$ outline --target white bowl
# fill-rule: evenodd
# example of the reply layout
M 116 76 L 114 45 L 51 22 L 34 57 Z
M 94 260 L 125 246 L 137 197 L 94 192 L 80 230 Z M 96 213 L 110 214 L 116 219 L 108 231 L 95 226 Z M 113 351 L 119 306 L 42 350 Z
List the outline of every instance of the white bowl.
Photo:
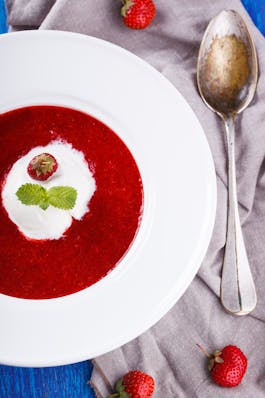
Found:
M 23 106 L 35 104 L 49 104 L 62 105 L 81 110 L 95 116 L 113 129 L 122 139 L 134 155 L 142 176 L 145 194 L 144 214 L 140 229 L 128 253 L 111 273 L 94 285 L 77 293 L 60 298 L 47 300 L 25 300 L 0 294 L 0 363 L 21 366 L 49 366 L 71 363 L 94 357 L 116 348 L 136 337 L 157 322 L 177 301 L 193 279 L 206 252 L 214 223 L 216 203 L 216 185 L 213 161 L 204 133 L 196 117 L 189 106 L 173 85 L 152 67 L 131 53 L 108 42 L 78 34 L 54 31 L 24 31 L 0 36 L 0 50 L 2 61 L 0 67 L 0 112 Z

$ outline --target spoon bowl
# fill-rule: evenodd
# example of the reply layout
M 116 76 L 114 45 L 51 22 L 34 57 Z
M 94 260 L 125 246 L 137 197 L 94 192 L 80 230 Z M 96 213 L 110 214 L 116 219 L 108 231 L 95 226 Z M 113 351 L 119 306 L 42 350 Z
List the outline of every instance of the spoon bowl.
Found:
M 255 288 L 246 251 L 239 217 L 236 184 L 236 172 L 234 148 L 235 142 L 235 129 L 234 125 L 235 117 L 246 108 L 254 97 L 258 78 L 257 58 L 254 44 L 246 25 L 240 15 L 235 10 L 224 10 L 212 19 L 207 28 L 203 37 L 199 52 L 197 67 L 197 82 L 200 95 L 207 106 L 221 117 L 225 124 L 227 146 L 228 168 L 228 210 L 226 242 L 221 281 L 221 301 L 226 310 L 236 315 L 246 315 L 255 308 L 257 300 Z
M 211 20 L 207 28 L 202 41 L 199 52 L 197 68 L 197 79 L 199 91 L 203 100 L 210 109 L 223 117 L 242 112 L 249 105 L 255 94 L 258 77 L 258 68 L 256 52 L 253 41 L 245 23 L 239 14 L 233 10 L 224 10 Z

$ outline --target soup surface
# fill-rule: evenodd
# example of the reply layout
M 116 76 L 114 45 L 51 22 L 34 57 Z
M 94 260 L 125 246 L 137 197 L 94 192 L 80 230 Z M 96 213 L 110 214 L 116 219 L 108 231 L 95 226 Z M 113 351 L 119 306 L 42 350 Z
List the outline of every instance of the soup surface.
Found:
M 112 270 L 129 248 L 138 230 L 142 216 L 143 202 L 143 189 L 141 177 L 134 158 L 125 144 L 112 130 L 95 118 L 79 111 L 67 108 L 54 106 L 31 106 L 14 110 L 0 115 L 0 170 L 1 192 L 0 225 L 0 293 L 21 298 L 36 299 L 44 299 L 64 296 L 81 290 L 94 284 Z M 53 186 L 70 186 L 76 190 L 77 197 L 74 209 L 66 210 L 50 206 L 45 210 L 36 205 L 27 205 L 21 202 L 16 195 L 17 187 L 29 183 L 38 184 L 48 189 Z M 58 169 L 47 181 L 37 181 L 31 178 L 26 168 L 29 157 L 47 151 L 57 159 Z M 70 163 L 72 153 L 74 161 Z

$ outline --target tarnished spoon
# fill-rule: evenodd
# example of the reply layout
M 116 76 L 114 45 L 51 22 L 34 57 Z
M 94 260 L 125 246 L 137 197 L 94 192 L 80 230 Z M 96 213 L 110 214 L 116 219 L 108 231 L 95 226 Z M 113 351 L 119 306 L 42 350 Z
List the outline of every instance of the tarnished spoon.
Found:
M 247 107 L 252 99 L 256 89 L 258 74 L 256 51 L 250 34 L 244 22 L 239 14 L 232 10 L 224 10 L 212 19 L 207 28 L 200 47 L 197 68 L 197 80 L 199 91 L 203 100 L 211 110 L 217 113 L 223 120 L 225 125 L 227 144 L 228 168 L 228 209 L 227 232 L 221 284 L 221 301 L 226 310 L 236 315 L 246 315 L 255 308 L 257 300 L 255 288 L 246 251 L 239 217 L 238 208 L 236 182 L 236 173 L 234 147 L 235 133 L 234 125 L 235 117 Z

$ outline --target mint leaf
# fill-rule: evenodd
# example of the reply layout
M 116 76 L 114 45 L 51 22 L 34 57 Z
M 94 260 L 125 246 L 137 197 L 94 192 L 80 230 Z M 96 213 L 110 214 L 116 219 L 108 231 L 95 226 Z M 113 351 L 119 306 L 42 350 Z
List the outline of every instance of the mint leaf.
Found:
M 42 202 L 44 202 L 47 200 L 46 197 L 46 189 L 40 185 L 39 184 L 25 183 L 27 184 L 23 184 L 17 191 L 16 194 L 18 198 L 23 204 L 28 205 L 38 205 Z
M 77 192 L 74 188 L 67 186 L 56 186 L 51 188 L 47 191 L 47 195 L 49 204 L 57 208 L 68 210 L 73 208 L 75 204 L 77 196 Z
M 51 205 L 57 208 L 68 210 L 73 208 L 75 204 L 77 196 L 77 192 L 74 188 L 67 186 L 56 186 L 51 188 L 47 190 L 41 185 L 37 184 L 25 183 L 17 190 L 16 194 L 18 198 L 23 204 L 28 205 L 37 205 L 43 210 L 45 210 Z

